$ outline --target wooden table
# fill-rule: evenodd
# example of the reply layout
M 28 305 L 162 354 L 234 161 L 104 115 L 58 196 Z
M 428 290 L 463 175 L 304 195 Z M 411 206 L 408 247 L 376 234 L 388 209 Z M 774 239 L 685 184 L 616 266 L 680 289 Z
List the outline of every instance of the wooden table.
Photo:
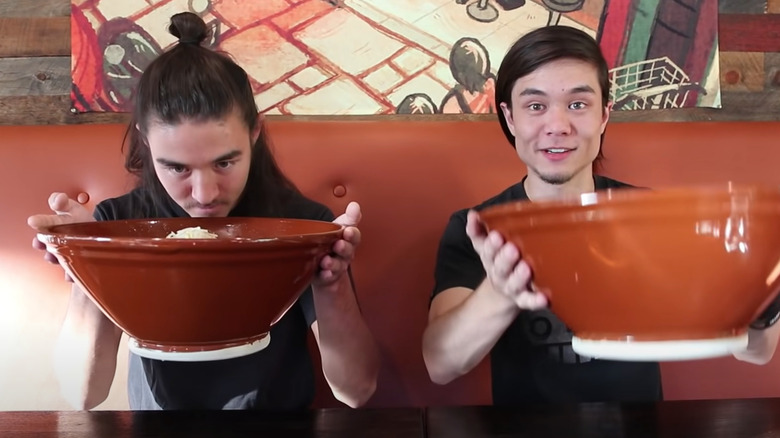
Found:
M 0 437 L 5 438 L 145 437 L 188 438 L 231 437 L 426 438 L 591 437 L 770 438 L 780 438 L 780 399 L 748 399 L 740 400 L 674 401 L 640 404 L 585 404 L 562 406 L 530 406 L 509 408 L 484 406 L 366 409 L 326 409 L 294 414 L 273 414 L 248 411 L 168 412 L 105 412 L 0 412 Z
M 780 399 L 752 399 L 744 400 L 670 401 L 653 404 L 586 404 L 566 406 L 530 406 L 523 408 L 476 407 L 430 408 L 426 410 L 427 438 L 442 438 L 553 437 L 557 438 L 576 437 L 668 437 L 691 438 L 697 437 L 716 438 L 780 438 Z
M 423 409 L 369 409 L 351 410 L 346 408 L 317 410 L 295 414 L 274 414 L 249 411 L 209 411 L 205 412 L 189 411 L 151 411 L 35 412 L 0 412 L 0 437 L 5 438 L 99 438 L 130 438 L 180 438 L 287 437 L 291 438 L 306 437 L 326 438 L 347 437 L 376 438 L 424 438 Z

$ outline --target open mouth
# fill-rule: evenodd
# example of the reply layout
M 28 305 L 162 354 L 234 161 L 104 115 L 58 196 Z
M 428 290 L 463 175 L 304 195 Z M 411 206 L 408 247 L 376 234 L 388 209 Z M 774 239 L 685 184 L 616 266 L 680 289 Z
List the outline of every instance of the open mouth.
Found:
M 563 154 L 571 151 L 574 149 L 562 148 L 549 148 L 547 149 L 543 149 L 542 151 L 549 154 Z

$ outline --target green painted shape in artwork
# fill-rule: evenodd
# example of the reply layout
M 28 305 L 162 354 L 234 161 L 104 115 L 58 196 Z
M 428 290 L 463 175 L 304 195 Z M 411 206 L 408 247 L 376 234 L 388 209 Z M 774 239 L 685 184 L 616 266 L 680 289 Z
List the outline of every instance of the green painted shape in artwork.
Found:
M 650 36 L 654 25 L 656 13 L 659 6 L 660 0 L 633 0 L 634 9 L 633 16 L 629 17 L 630 23 L 628 39 L 624 52 L 622 65 L 626 65 L 645 60 L 649 43 Z M 635 82 L 637 78 L 633 75 L 618 77 L 616 81 L 615 99 L 618 100 L 625 94 L 630 94 L 633 90 L 634 86 L 626 86 Z M 633 68 L 629 70 L 635 74 L 638 72 L 637 68 Z
M 647 53 L 650 36 L 653 28 L 657 11 L 659 6 L 660 0 L 635 0 L 636 7 L 630 29 L 628 41 L 624 55 L 623 60 L 624 65 L 645 60 Z

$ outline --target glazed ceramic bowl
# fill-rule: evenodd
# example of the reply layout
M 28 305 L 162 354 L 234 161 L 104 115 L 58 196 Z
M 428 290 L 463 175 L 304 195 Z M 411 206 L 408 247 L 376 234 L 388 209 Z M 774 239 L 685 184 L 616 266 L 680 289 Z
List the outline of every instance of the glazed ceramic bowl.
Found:
M 533 284 L 549 298 L 551 310 L 572 330 L 574 350 L 586 356 L 626 360 L 679 360 L 720 356 L 746 347 L 748 326 L 780 291 L 780 189 L 756 186 L 725 184 L 721 186 L 675 188 L 662 190 L 624 189 L 584 194 L 578 197 L 548 202 L 518 202 L 496 206 L 482 211 L 480 216 L 487 229 L 499 231 L 507 240 L 514 242 L 533 270 Z
M 132 338 L 131 347 L 147 357 L 175 359 L 170 353 L 202 353 L 188 356 L 196 360 L 242 355 L 267 345 L 269 328 L 283 316 L 312 280 L 320 260 L 342 235 L 342 226 L 333 223 L 307 220 L 263 218 L 179 218 L 175 219 L 108 221 L 55 226 L 39 234 L 39 238 L 58 259 L 69 275 L 91 298 L 104 314 Z M 167 239 L 167 235 L 185 228 L 198 226 L 218 235 L 213 239 Z M 252 345 L 249 351 L 245 348 L 226 355 L 224 350 Z

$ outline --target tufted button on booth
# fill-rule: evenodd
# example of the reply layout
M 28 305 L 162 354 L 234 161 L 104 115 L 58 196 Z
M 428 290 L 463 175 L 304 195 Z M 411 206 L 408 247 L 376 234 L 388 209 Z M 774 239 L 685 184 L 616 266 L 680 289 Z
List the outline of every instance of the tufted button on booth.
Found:
M 89 194 L 85 192 L 80 192 L 77 196 L 77 202 L 79 202 L 81 204 L 86 204 L 88 201 L 89 203 L 90 198 Z
M 333 195 L 340 198 L 346 195 L 347 190 L 345 186 L 340 184 L 336 185 L 333 189 Z

